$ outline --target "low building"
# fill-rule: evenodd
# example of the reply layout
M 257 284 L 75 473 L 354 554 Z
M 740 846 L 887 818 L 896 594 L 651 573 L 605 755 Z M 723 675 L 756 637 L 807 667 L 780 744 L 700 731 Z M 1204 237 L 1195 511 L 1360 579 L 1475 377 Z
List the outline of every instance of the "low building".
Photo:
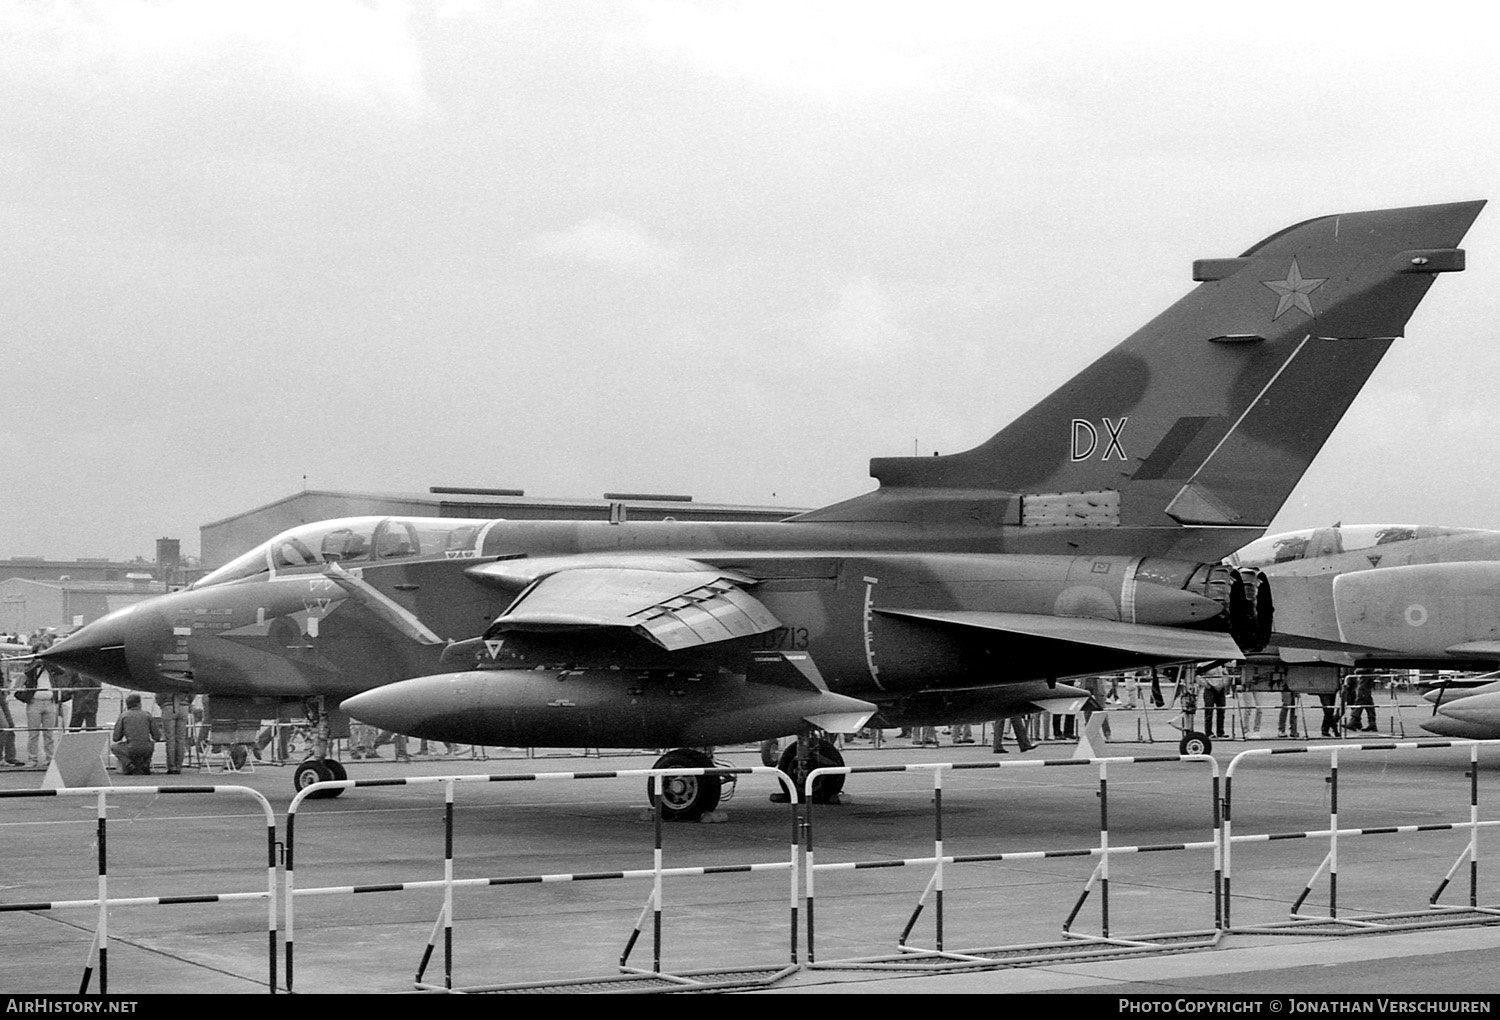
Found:
M 43 581 L 14 577 L 0 581 L 0 632 L 27 634 L 40 628 L 54 628 L 63 632 L 83 623 L 91 622 L 115 610 L 165 592 L 168 586 L 152 578 L 149 563 L 144 568 L 122 581 L 100 581 L 67 579 Z
M 55 560 L 40 556 L 22 556 L 0 559 L 0 578 L 18 578 L 53 581 L 65 579 L 78 582 L 89 581 L 110 582 L 126 580 L 128 575 L 136 573 L 155 573 L 157 563 L 139 558 L 127 561 L 104 558 L 82 558 L 71 560 Z

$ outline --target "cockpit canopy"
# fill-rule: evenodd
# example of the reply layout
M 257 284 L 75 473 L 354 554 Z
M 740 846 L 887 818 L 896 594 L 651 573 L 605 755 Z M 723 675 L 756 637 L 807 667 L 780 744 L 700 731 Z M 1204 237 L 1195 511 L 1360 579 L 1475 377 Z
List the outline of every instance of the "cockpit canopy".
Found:
M 289 529 L 200 579 L 190 587 L 196 589 L 294 569 L 331 564 L 356 565 L 402 558 L 430 557 L 469 558 L 477 556 L 483 532 L 494 520 L 441 518 L 356 517 L 319 522 Z
M 1480 529 L 1395 525 L 1336 525 L 1328 528 L 1309 529 L 1262 537 L 1226 558 L 1226 562 L 1235 567 L 1262 567 L 1294 561 L 1335 555 L 1403 541 L 1475 533 Z

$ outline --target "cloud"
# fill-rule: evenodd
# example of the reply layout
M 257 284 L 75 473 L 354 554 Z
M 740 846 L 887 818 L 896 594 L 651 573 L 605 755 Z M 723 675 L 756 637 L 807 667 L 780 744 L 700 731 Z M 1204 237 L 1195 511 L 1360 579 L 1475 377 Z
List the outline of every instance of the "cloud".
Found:
M 684 59 L 715 75 L 752 80 L 777 89 L 818 94 L 830 99 L 896 90 L 929 90 L 938 78 L 937 55 L 912 41 L 912 33 L 924 34 L 927 11 L 868 2 L 856 5 L 758 2 L 733 4 L 654 3 L 640 7 L 644 19 L 638 38 L 650 50 Z
M 540 258 L 564 261 L 578 260 L 599 265 L 618 273 L 665 277 L 679 270 L 681 259 L 679 252 L 655 239 L 637 224 L 619 217 L 603 216 L 584 220 L 564 230 L 543 233 L 532 240 L 530 247 L 533 255 Z
M 208 4 L 186 0 L 151 3 L 123 1 L 9 5 L 0 10 L 0 65 L 8 78 L 31 81 L 52 79 L 97 96 L 136 91 L 152 94 L 184 88 L 208 95 L 301 91 L 338 102 L 414 112 L 424 103 L 423 69 L 406 5 L 392 3 L 328 2 L 311 4 L 273 0 L 251 4 Z
M 840 288 L 833 308 L 820 317 L 815 333 L 819 346 L 833 354 L 857 353 L 866 358 L 880 359 L 893 354 L 902 348 L 907 338 L 907 333 L 898 322 L 893 304 L 873 278 L 864 276 L 847 282 Z

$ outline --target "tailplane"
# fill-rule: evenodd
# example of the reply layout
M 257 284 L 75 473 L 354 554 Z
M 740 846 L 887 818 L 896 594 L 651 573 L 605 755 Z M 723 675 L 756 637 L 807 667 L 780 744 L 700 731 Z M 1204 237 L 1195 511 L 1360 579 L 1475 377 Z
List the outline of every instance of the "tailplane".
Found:
M 870 470 L 881 486 L 871 493 L 794 518 L 807 521 L 891 521 L 943 527 L 1004 524 L 1035 527 L 1180 529 L 1186 526 L 1216 526 L 1239 534 L 1267 527 L 1439 273 L 1463 270 L 1465 253 L 1457 245 L 1485 203 L 1478 201 L 1326 216 L 1283 229 L 1235 258 L 1202 259 L 1193 264 L 1194 290 L 986 442 L 968 451 L 948 456 L 875 458 Z

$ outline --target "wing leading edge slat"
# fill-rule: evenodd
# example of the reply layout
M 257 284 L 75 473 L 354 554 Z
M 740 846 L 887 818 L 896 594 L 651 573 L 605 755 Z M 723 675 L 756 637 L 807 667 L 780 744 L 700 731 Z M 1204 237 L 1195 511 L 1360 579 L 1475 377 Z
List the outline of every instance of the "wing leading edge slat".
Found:
M 780 627 L 780 622 L 763 604 L 737 586 L 736 580 L 715 571 L 668 572 L 625 568 L 583 568 L 552 573 L 535 582 L 488 629 L 486 637 L 507 632 L 542 632 L 596 628 L 628 629 L 670 651 L 756 635 Z

